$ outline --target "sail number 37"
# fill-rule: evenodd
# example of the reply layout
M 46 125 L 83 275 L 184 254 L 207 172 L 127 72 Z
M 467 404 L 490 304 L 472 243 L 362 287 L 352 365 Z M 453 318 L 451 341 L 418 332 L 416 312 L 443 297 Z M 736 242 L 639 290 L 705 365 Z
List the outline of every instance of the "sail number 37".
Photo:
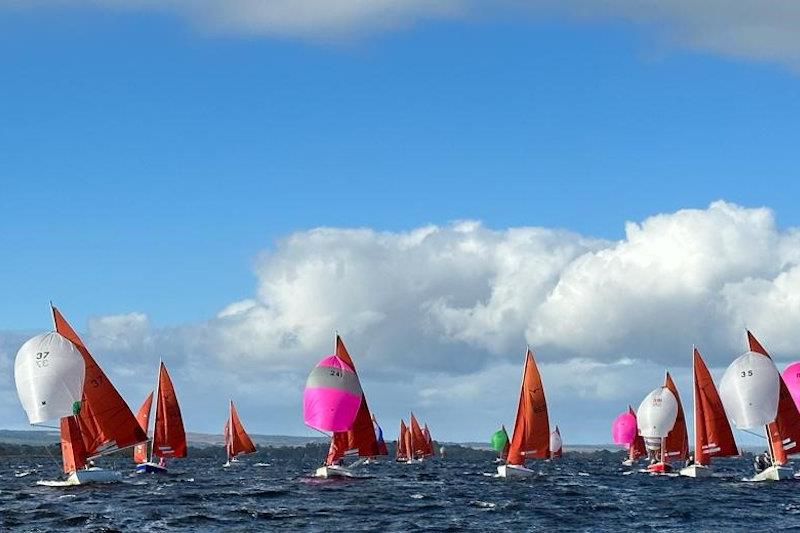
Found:
M 37 366 L 41 368 L 48 366 L 49 362 L 47 358 L 49 354 L 49 351 L 42 352 L 37 352 L 35 360 Z

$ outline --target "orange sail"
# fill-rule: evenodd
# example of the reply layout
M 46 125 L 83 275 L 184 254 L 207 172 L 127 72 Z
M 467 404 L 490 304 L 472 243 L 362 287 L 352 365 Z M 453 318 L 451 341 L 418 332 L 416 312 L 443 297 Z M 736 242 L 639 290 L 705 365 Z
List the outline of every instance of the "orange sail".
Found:
M 153 392 L 151 391 L 139 409 L 136 418 L 143 431 L 147 432 L 148 428 L 151 409 L 153 398 Z M 133 459 L 136 463 L 142 463 L 148 461 L 147 447 L 147 443 L 137 444 L 134 448 Z
M 672 392 L 677 400 L 678 408 L 678 414 L 673 428 L 664 440 L 662 455 L 662 462 L 686 459 L 688 452 L 688 434 L 684 412 L 678 391 L 668 371 L 665 377 L 665 382 L 664 386 Z
M 65 473 L 73 472 L 85 466 L 87 456 L 82 437 L 79 429 L 77 417 L 72 416 L 60 418 L 60 424 L 61 446 L 62 453 L 63 469 Z
M 774 422 L 768 424 L 767 429 L 771 449 L 775 464 L 782 465 L 786 463 L 788 455 L 799 452 L 798 445 L 800 441 L 800 414 L 782 377 L 779 376 L 779 399 L 777 416 Z M 770 357 L 765 349 L 750 331 L 746 331 L 750 351 Z
M 645 446 L 644 438 L 640 435 L 638 433 L 634 440 L 629 449 L 629 459 L 634 460 L 647 455 L 646 444 Z M 635 417 L 636 417 L 636 413 L 629 404 L 629 413 Z
M 404 421 L 401 418 L 399 434 L 397 442 L 396 453 L 396 459 L 407 459 L 408 455 L 406 442 L 407 438 L 407 427 Z
M 739 454 L 729 422 L 717 390 L 699 351 L 695 348 L 693 352 L 694 386 L 694 397 L 695 447 L 695 463 L 708 466 L 712 457 L 738 456 Z
M 427 448 L 427 440 L 417 420 L 412 412 L 410 416 L 410 427 L 411 439 L 413 444 L 410 453 L 415 458 L 426 456 Z
M 435 455 L 432 438 L 426 422 L 423 428 L 423 435 L 425 439 L 426 449 L 426 453 L 425 451 L 426 456 L 431 456 Z
M 185 457 L 187 449 L 186 437 L 180 409 L 171 379 L 163 362 L 159 366 L 158 394 L 155 412 L 155 418 L 152 454 L 157 457 Z
M 231 399 L 229 406 L 229 416 L 224 428 L 225 443 L 228 459 L 229 460 L 240 454 L 247 454 L 256 452 L 256 447 L 245 430 Z
M 367 403 L 366 396 L 362 394 L 361 404 L 352 428 L 348 432 L 334 432 L 326 461 L 326 465 L 334 464 L 345 455 L 353 453 L 363 457 L 374 457 L 380 454 L 371 415 Z M 337 333 L 335 341 L 335 355 L 346 363 L 356 372 L 355 366 L 340 336 Z
M 113 442 L 117 448 L 128 447 L 147 440 L 146 433 L 142 429 L 128 406 L 91 355 L 76 333 L 56 308 L 52 307 L 53 316 L 57 332 L 75 344 L 82 355 L 86 365 L 84 386 L 80 412 L 78 415 L 80 431 L 83 439 L 87 455 L 91 456 L 103 445 Z
M 526 354 L 521 390 L 512 440 L 508 456 L 508 464 L 522 465 L 527 458 L 549 458 L 549 444 L 550 434 L 547 407 L 541 377 L 532 352 L 529 348 Z

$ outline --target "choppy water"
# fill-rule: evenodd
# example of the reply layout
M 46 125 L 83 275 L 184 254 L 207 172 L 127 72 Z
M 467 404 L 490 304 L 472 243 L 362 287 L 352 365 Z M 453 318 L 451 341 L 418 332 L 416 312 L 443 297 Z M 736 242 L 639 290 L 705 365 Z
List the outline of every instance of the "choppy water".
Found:
M 719 461 L 721 477 L 708 480 L 651 476 L 620 467 L 618 454 L 568 454 L 562 461 L 539 463 L 540 476 L 527 480 L 506 480 L 490 477 L 494 464 L 437 459 L 420 465 L 402 465 L 387 461 L 364 468 L 374 478 L 354 480 L 317 480 L 306 477 L 317 466 L 309 459 L 285 460 L 264 468 L 249 465 L 257 460 L 246 459 L 235 467 L 223 469 L 218 459 L 189 459 L 181 461 L 173 476 L 132 476 L 120 484 L 59 489 L 35 486 L 36 479 L 53 479 L 58 470 L 51 464 L 43 464 L 36 473 L 18 479 L 14 473 L 37 465 L 33 462 L 6 460 L 0 462 L 0 529 L 24 531 L 159 531 L 184 530 L 208 531 L 301 530 L 322 531 L 387 530 L 396 531 L 505 529 L 519 531 L 551 531 L 555 529 L 588 531 L 625 529 L 702 531 L 739 529 L 762 530 L 800 528 L 800 481 L 773 483 L 747 483 L 739 481 L 750 470 L 746 459 Z

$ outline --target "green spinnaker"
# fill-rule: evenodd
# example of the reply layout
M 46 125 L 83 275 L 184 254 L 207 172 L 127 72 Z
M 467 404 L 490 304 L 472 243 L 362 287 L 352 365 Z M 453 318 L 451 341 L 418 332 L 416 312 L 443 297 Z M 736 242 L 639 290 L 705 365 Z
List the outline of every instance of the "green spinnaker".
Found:
M 491 435 L 491 446 L 495 451 L 500 452 L 505 448 L 509 441 L 508 435 L 504 427 L 501 428 Z

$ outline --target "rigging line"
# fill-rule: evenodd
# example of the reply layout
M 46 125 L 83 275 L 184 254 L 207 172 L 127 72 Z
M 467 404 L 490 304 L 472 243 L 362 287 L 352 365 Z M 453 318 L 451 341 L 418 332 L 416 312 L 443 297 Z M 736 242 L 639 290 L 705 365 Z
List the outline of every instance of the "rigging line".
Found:
M 736 428 L 740 431 L 753 435 L 762 439 L 767 440 L 765 435 L 764 435 L 741 428 Z

